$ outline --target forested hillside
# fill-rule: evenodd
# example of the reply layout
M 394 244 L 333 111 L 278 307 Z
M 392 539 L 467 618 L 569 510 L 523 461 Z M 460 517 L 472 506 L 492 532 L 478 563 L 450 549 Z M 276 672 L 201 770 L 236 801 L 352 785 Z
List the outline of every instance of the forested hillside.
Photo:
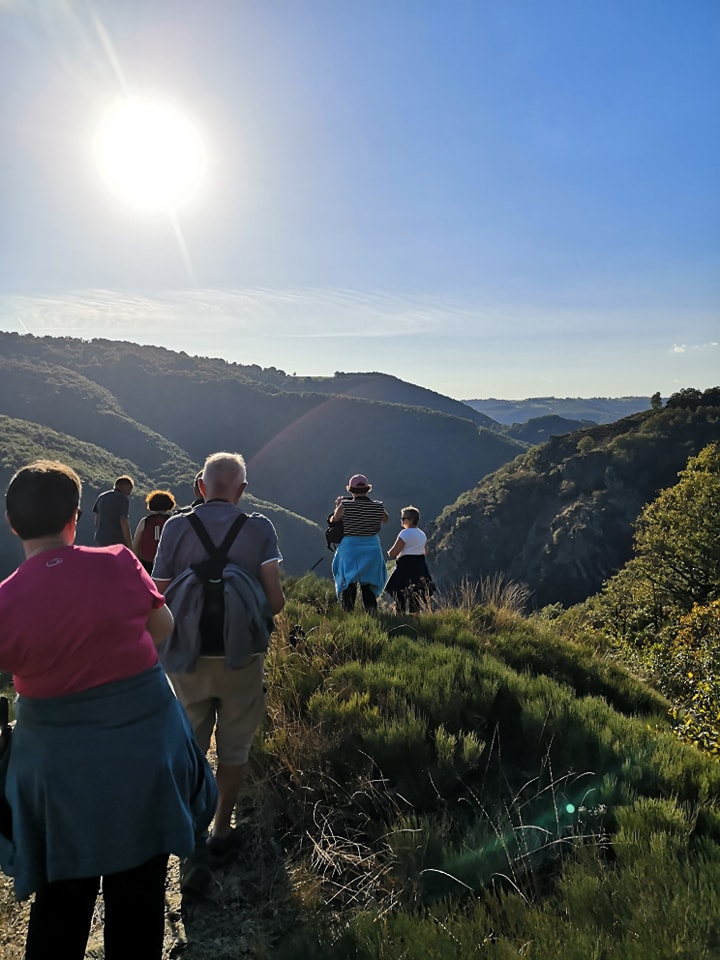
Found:
M 269 381 L 286 375 L 270 370 L 261 384 L 260 369 L 123 342 L 77 340 L 0 334 L 0 348 L 5 370 L 0 380 L 0 413 L 43 424 L 108 448 L 117 456 L 133 460 L 147 475 L 169 481 L 188 480 L 209 451 L 229 448 L 242 452 L 248 463 L 250 492 L 320 524 L 351 474 L 365 472 L 392 513 L 419 496 L 429 519 L 487 474 L 513 458 L 527 446 L 460 417 L 422 407 L 342 396 L 282 390 Z M 445 398 L 448 406 L 464 411 L 463 405 Z M 424 398 L 438 395 L 418 390 Z
M 703 392 L 687 389 L 670 398 L 665 407 L 634 415 L 620 421 L 550 440 L 516 459 L 466 493 L 440 515 L 432 529 L 435 575 L 440 580 L 457 582 L 464 577 L 475 579 L 499 574 L 529 584 L 535 604 L 574 603 L 596 592 L 604 580 L 620 569 L 630 556 L 634 523 L 644 505 L 655 498 L 662 488 L 672 485 L 690 457 L 720 436 L 720 387 Z

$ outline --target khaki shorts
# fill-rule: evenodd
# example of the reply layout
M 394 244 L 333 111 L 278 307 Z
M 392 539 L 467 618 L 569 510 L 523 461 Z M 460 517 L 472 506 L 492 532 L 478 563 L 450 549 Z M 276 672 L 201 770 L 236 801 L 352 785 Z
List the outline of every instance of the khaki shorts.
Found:
M 170 673 L 169 677 L 178 699 L 185 708 L 200 748 L 207 753 L 214 728 L 218 763 L 226 765 L 241 765 L 247 762 L 254 735 L 265 715 L 266 699 L 263 683 L 264 675 L 264 657 L 258 654 L 243 668 L 226 671 L 224 658 L 200 658 L 193 673 Z

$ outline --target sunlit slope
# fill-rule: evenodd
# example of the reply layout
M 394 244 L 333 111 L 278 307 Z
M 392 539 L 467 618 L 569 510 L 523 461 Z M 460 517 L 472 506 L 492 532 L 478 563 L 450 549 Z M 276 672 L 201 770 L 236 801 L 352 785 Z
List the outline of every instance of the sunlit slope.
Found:
M 511 958 L 570 960 L 590 956 L 669 959 L 679 943 L 687 960 L 715 957 L 720 871 L 717 763 L 673 737 L 667 701 L 599 653 L 565 641 L 549 625 L 525 620 L 503 605 L 481 604 L 412 617 L 345 615 L 310 582 L 290 588 L 287 614 L 268 659 L 269 721 L 254 751 L 255 774 L 243 826 L 249 853 L 223 877 L 212 895 L 216 909 L 196 939 L 210 933 L 227 944 L 271 898 L 274 919 L 282 915 L 282 897 L 293 906 L 293 921 L 267 919 L 263 941 L 279 940 L 272 956 L 340 958 Z M 256 890 L 258 900 L 236 915 L 237 888 Z M 283 838 L 274 860 L 268 857 L 268 836 Z
M 0 413 L 45 425 L 58 431 L 115 452 L 117 456 L 132 462 L 150 478 L 155 486 L 176 484 L 193 475 L 199 468 L 183 449 L 166 439 L 157 431 L 129 416 L 112 393 L 94 381 L 67 367 L 31 359 L 17 360 L 0 358 Z M 153 423 L 153 409 L 146 409 L 144 414 L 148 422 Z

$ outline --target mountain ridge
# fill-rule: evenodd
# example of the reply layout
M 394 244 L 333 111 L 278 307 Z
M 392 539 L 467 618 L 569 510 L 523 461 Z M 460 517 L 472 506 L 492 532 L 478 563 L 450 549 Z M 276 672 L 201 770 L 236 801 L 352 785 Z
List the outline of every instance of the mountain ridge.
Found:
M 558 416 L 569 420 L 590 421 L 598 424 L 611 422 L 650 408 L 651 398 L 636 396 L 622 397 L 560 398 L 550 397 L 529 398 L 522 400 L 508 400 L 496 398 L 470 399 L 461 401 L 476 410 L 484 413 L 501 424 L 509 426 L 515 423 L 524 423 L 533 418 L 548 416 Z

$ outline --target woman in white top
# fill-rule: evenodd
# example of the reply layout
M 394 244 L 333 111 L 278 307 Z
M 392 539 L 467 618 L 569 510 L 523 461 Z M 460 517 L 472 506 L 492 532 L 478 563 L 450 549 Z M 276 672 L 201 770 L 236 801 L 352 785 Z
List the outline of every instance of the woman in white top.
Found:
M 420 515 L 419 511 L 414 505 L 402 508 L 401 519 L 402 528 L 393 545 L 387 552 L 389 557 L 396 560 L 396 566 L 386 586 L 386 591 L 394 597 L 399 613 L 410 612 L 417 612 L 423 604 L 427 605 L 435 589 L 426 563 L 427 545 L 427 536 L 418 526 Z

